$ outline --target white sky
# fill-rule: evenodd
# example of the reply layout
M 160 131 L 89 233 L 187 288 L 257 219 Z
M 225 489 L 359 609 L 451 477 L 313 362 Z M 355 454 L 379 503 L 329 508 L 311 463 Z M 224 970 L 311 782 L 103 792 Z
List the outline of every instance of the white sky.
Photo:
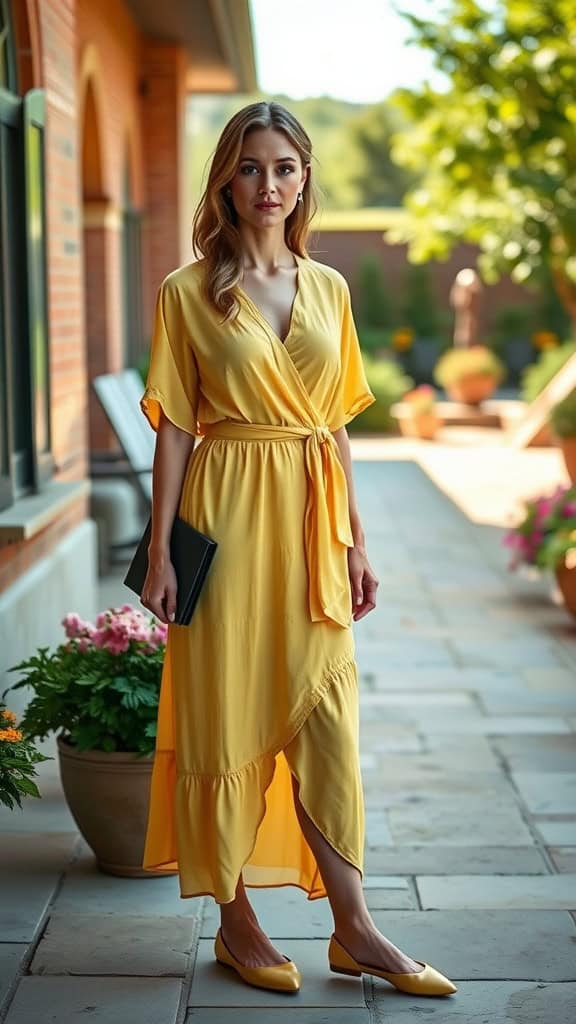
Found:
M 406 46 L 406 38 L 410 33 L 409 26 L 396 11 L 396 7 L 432 18 L 441 5 L 438 0 L 308 0 L 250 0 L 256 48 L 256 62 L 259 85 L 265 92 L 282 92 L 298 100 L 308 96 L 329 95 L 355 102 L 374 102 L 383 99 L 396 87 L 415 85 L 426 78 L 438 86 L 443 78 L 432 69 L 432 55 L 415 45 Z

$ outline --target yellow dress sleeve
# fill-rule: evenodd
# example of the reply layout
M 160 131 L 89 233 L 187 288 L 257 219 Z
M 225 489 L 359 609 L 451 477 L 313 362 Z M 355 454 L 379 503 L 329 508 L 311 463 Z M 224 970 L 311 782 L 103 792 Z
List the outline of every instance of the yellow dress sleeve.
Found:
M 164 281 L 158 290 L 155 307 L 149 367 L 144 393 L 140 401 L 141 409 L 154 430 L 158 430 L 161 409 L 169 420 L 181 429 L 191 434 L 200 434 L 197 416 L 199 397 L 199 375 L 196 360 L 185 329 L 178 293 Z
M 341 361 L 339 378 L 335 398 L 332 404 L 329 426 L 332 431 L 339 429 L 377 400 L 371 391 L 366 376 L 359 341 L 352 313 L 349 287 L 344 280 L 343 286 L 340 347 Z

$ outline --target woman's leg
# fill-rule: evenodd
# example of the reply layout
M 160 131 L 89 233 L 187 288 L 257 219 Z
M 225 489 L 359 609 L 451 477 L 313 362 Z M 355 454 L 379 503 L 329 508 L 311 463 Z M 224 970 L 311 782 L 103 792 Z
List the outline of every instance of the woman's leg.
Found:
M 334 850 L 306 813 L 299 799 L 299 784 L 293 775 L 293 788 L 296 811 L 302 832 L 316 859 L 333 914 L 336 937 L 355 959 L 363 963 L 393 972 L 416 972 L 421 970 L 421 964 L 405 955 L 378 931 L 366 906 L 360 872 Z
M 240 877 L 233 902 L 219 904 L 221 920 L 221 933 L 227 947 L 242 964 L 251 967 L 266 966 L 284 962 L 285 958 L 272 944 L 260 927 L 255 913 L 248 899 L 242 878 Z

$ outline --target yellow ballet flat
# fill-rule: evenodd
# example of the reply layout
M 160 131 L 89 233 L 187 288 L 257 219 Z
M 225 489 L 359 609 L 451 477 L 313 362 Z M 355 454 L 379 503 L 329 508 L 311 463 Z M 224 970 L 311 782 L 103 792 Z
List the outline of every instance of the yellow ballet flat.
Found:
M 330 939 L 329 952 L 329 964 L 332 972 L 359 977 L 363 973 L 370 974 L 388 981 L 399 990 L 413 995 L 432 996 L 448 995 L 457 991 L 456 986 L 448 979 L 428 964 L 423 964 L 423 970 L 415 973 L 400 973 L 388 972 L 375 967 L 357 962 L 346 950 L 333 934 Z
M 217 961 L 226 966 L 233 968 L 246 983 L 255 987 L 281 992 L 293 993 L 300 990 L 301 976 L 294 962 L 287 958 L 285 963 L 252 968 L 244 965 L 237 960 L 225 944 L 219 928 L 216 936 L 214 950 Z

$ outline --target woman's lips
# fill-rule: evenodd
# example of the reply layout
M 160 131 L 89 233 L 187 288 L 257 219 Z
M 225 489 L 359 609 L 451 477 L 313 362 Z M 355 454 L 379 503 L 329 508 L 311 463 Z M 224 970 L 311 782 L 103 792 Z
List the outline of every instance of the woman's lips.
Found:
M 281 205 L 278 203 L 258 203 L 257 205 L 256 203 L 256 208 L 261 209 L 274 209 L 279 207 Z

